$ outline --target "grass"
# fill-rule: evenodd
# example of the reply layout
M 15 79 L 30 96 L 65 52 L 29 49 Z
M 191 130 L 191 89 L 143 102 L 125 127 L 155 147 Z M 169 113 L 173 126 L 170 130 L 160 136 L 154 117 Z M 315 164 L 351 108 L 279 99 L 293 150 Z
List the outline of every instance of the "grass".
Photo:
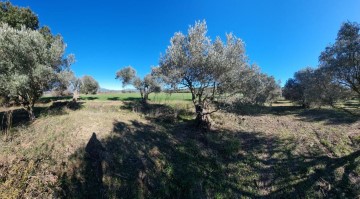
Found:
M 137 101 L 107 100 L 109 96 L 91 100 L 83 100 L 76 109 L 64 102 L 59 102 L 37 105 L 37 120 L 31 124 L 23 122 L 12 129 L 12 142 L 0 142 L 0 198 L 195 198 L 337 198 L 355 198 L 360 196 L 360 126 L 359 119 L 340 110 L 326 109 L 304 110 L 294 106 L 283 100 L 272 107 L 238 107 L 243 110 L 229 112 L 219 111 L 212 116 L 216 124 L 213 130 L 206 132 L 200 132 L 195 129 L 192 122 L 194 115 L 188 101 L 169 100 L 160 104 L 154 102 L 147 107 L 139 107 Z
M 83 100 L 90 101 L 88 100 L 95 101 L 125 101 L 140 100 L 141 98 L 140 93 L 99 93 L 101 94 L 91 95 L 83 95 L 85 94 L 80 95 L 80 99 Z M 174 101 L 191 101 L 191 94 L 189 93 L 174 93 L 170 94 L 161 92 L 163 93 L 151 93 L 149 96 L 150 101 L 158 103 L 164 103 Z M 58 97 L 44 96 L 41 100 L 47 102 L 60 99 L 71 99 L 71 97 Z

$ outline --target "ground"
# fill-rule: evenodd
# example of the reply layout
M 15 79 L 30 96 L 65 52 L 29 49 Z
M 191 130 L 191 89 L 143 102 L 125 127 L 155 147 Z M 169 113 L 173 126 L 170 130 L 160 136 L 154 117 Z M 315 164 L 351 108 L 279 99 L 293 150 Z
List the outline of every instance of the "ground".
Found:
M 26 122 L 26 113 L 19 110 L 14 113 L 15 118 L 9 141 L 0 141 L 0 198 L 46 198 L 50 197 L 71 198 L 258 198 L 262 197 L 275 198 L 355 198 L 360 196 L 360 123 L 358 117 L 336 109 L 302 109 L 282 100 L 270 107 L 245 106 L 232 111 L 222 111 L 215 113 L 212 117 L 215 122 L 214 128 L 206 132 L 196 130 L 192 122 L 193 117 L 191 104 L 188 100 L 176 98 L 163 103 L 154 102 L 146 107 L 141 106 L 135 101 L 120 101 L 120 96 L 115 100 L 103 100 L 99 97 L 94 100 L 84 98 L 77 107 L 66 101 L 53 102 L 46 99 L 36 107 L 37 120 L 32 123 Z

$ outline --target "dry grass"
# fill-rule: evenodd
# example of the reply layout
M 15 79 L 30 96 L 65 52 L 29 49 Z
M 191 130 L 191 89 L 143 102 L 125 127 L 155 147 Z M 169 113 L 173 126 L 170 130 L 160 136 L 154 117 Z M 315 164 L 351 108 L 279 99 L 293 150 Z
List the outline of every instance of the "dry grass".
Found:
M 155 104 L 145 109 L 133 109 L 134 104 L 116 101 L 101 102 L 93 101 L 85 101 L 77 111 L 64 107 L 56 107 L 49 108 L 50 104 L 39 104 L 37 120 L 31 124 L 22 122 L 12 129 L 12 142 L 0 142 L 0 198 L 44 198 L 53 197 L 76 198 L 100 197 L 111 198 L 167 198 L 200 198 L 281 197 L 359 197 L 360 171 L 360 124 L 358 118 L 331 109 L 319 110 L 301 110 L 286 102 L 276 103 L 274 108 L 256 109 L 258 112 L 242 110 L 238 112 L 218 112 L 213 117 L 216 122 L 215 130 L 205 133 L 194 130 L 190 120 L 192 116 L 185 109 L 192 110 L 191 106 L 184 102 L 178 103 L 174 101 L 168 106 Z

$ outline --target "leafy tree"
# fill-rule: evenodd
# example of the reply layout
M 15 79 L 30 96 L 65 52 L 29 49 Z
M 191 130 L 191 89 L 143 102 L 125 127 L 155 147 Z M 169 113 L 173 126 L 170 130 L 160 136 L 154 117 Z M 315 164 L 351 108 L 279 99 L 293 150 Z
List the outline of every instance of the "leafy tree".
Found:
M 76 77 L 73 71 L 67 70 L 66 70 L 58 73 L 58 76 L 57 81 L 55 81 L 52 87 L 53 88 L 52 91 L 56 93 L 58 96 L 62 96 L 70 94 L 68 93 L 70 92 L 74 92 L 78 90 L 78 81 L 80 81 Z
M 6 2 L 0 2 L 0 23 L 6 23 L 10 26 L 17 29 L 21 29 L 22 25 L 29 29 L 35 30 L 39 30 L 40 33 L 43 34 L 49 46 L 50 46 L 52 42 L 57 38 L 55 37 L 62 37 L 59 35 L 54 36 L 51 32 L 50 28 L 47 26 L 40 27 L 39 24 L 39 20 L 36 14 L 29 9 L 31 8 L 27 8 L 19 7 L 13 5 L 8 1 Z
M 355 92 L 360 96 L 360 36 L 359 34 L 360 26 L 358 23 L 346 22 L 341 27 L 338 33 L 335 43 L 327 47 L 321 54 L 319 58 L 320 62 L 320 67 L 326 69 L 328 73 L 332 75 L 334 81 L 341 85 L 349 88 Z
M 87 94 L 96 94 L 98 91 L 100 87 L 99 88 L 99 84 L 93 77 L 89 76 L 85 75 L 87 76 L 85 76 L 81 78 L 80 93 Z
M 57 37 L 50 43 L 46 40 L 42 34 L 35 30 L 27 29 L 23 26 L 20 30 L 13 28 L 6 24 L 0 24 L 0 95 L 8 99 L 21 103 L 29 115 L 30 120 L 34 120 L 35 118 L 33 111 L 34 104 L 42 95 L 44 90 L 49 90 L 55 81 L 57 81 L 58 76 L 61 71 L 68 70 L 73 59 L 71 55 L 69 58 L 63 58 L 65 49 L 65 45 L 61 37 Z
M 319 100 L 317 91 L 319 91 L 320 90 L 318 86 L 317 84 L 316 86 L 315 70 L 309 67 L 306 68 L 301 70 L 295 73 L 294 77 L 299 83 L 300 87 L 302 91 L 302 95 L 301 102 L 303 106 L 307 108 L 310 107 L 311 103 L 317 102 L 318 98 Z
M 23 8 L 15 6 L 14 6 L 8 1 L 6 2 L 0 2 L 0 22 L 6 23 L 10 26 L 17 29 L 21 29 L 23 25 L 24 26 L 30 29 L 35 30 L 39 28 L 39 21 L 37 15 L 30 10 L 30 8 Z
M 285 99 L 290 100 L 296 102 L 302 102 L 303 99 L 303 90 L 300 85 L 300 83 L 294 78 L 289 78 L 286 82 L 284 87 L 282 93 Z M 304 103 L 300 103 L 302 104 Z
M 337 84 L 333 82 L 330 74 L 325 70 L 321 68 L 317 69 L 313 69 L 309 67 L 299 71 L 294 74 L 294 78 L 290 78 L 286 83 L 283 92 L 284 97 L 289 100 L 296 102 L 307 108 L 311 106 L 318 105 L 318 106 L 325 105 L 329 105 L 333 106 L 335 102 L 336 102 L 342 99 L 345 99 L 348 94 L 348 90 L 342 86 Z
M 132 85 L 138 90 L 139 90 L 141 95 L 142 101 L 146 103 L 148 99 L 149 94 L 153 92 L 160 92 L 161 90 L 161 86 L 159 82 L 155 76 L 151 74 L 146 75 L 143 80 L 140 78 L 136 76 L 136 71 L 130 65 L 119 70 L 116 74 L 116 79 L 118 79 L 123 82 L 122 83 L 123 87 L 127 85 Z
M 218 37 L 213 43 L 206 34 L 207 30 L 206 21 L 201 22 L 196 22 L 194 26 L 190 26 L 187 36 L 181 33 L 177 33 L 171 38 L 170 43 L 164 55 L 160 57 L 160 67 L 155 69 L 155 73 L 160 74 L 163 81 L 173 90 L 186 88 L 192 93 L 192 100 L 197 115 L 196 119 L 199 126 L 203 126 L 207 128 L 211 127 L 211 121 L 210 114 L 219 109 L 218 102 L 223 101 L 227 101 L 230 97 L 240 93 L 243 85 L 247 81 L 246 72 L 249 68 L 243 42 L 232 34 L 227 34 L 225 43 Z
M 266 103 L 270 104 L 281 96 L 281 89 L 279 83 L 277 83 L 273 77 L 260 72 L 260 67 L 253 65 L 246 75 L 249 78 L 243 86 L 242 92 L 242 96 L 238 100 L 239 102 L 247 104 L 252 104 L 263 105 Z

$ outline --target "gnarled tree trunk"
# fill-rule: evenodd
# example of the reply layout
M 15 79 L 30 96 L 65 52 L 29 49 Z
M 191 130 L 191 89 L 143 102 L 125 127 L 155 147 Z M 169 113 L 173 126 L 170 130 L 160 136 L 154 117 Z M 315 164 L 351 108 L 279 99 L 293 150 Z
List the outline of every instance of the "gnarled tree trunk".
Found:
M 34 121 L 35 119 L 35 115 L 33 109 L 34 106 L 30 105 L 26 107 L 26 111 L 28 112 L 29 118 L 30 121 Z
M 149 94 L 150 93 L 144 93 L 142 97 L 142 102 L 146 104 L 148 103 L 149 97 L 148 98 Z
M 79 97 L 79 95 L 78 91 L 74 91 L 73 96 L 73 102 L 77 102 Z
M 212 124 L 212 120 L 209 113 L 206 110 L 203 106 L 199 105 L 195 105 L 196 115 L 196 123 L 197 127 L 202 128 L 207 130 L 211 129 Z
M 2 130 L 5 137 L 5 141 L 7 141 L 8 135 L 12 126 L 12 118 L 13 110 L 9 110 L 5 112 L 2 119 L 1 124 L 1 130 Z

